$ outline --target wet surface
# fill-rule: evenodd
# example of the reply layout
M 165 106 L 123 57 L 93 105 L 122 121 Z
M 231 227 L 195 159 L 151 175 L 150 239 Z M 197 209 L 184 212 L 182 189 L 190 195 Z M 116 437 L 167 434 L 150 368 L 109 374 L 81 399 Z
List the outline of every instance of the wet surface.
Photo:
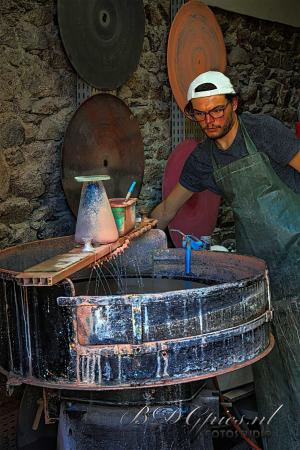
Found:
M 76 282 L 76 295 L 92 295 L 96 293 L 98 295 L 106 295 L 109 291 L 110 295 L 135 294 L 143 294 L 169 292 L 179 290 L 193 289 L 207 287 L 208 283 L 199 282 L 191 280 L 171 279 L 163 278 L 163 279 L 139 277 L 135 277 L 131 278 L 124 278 L 112 279 L 106 278 L 105 284 L 103 283 L 99 283 L 99 280 L 84 281 Z

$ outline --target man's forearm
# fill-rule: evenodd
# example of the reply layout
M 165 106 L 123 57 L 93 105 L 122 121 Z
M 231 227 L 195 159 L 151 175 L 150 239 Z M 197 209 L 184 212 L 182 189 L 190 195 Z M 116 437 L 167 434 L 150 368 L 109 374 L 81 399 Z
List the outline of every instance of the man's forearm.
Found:
M 167 227 L 169 223 L 173 218 L 175 214 L 168 212 L 164 201 L 158 205 L 158 206 L 154 208 L 150 215 L 151 217 L 156 219 L 158 220 L 157 227 L 158 228 L 163 230 Z
M 183 205 L 193 194 L 193 192 L 185 188 L 178 183 L 177 183 L 171 192 L 166 199 L 157 206 L 151 213 L 151 217 L 157 219 L 158 221 L 157 227 L 161 229 L 165 229 L 169 223 L 175 216 L 177 212 Z

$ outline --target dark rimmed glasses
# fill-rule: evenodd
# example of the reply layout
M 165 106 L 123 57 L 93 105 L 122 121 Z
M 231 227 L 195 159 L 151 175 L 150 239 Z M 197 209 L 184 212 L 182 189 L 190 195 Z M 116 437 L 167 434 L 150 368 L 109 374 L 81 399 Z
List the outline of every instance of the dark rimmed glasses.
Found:
M 215 107 L 207 112 L 201 111 L 194 109 L 189 110 L 191 111 L 187 111 L 187 113 L 192 120 L 200 121 L 201 122 L 205 120 L 207 115 L 208 115 L 213 119 L 218 119 L 223 117 L 225 112 L 226 107 L 232 102 L 228 101 L 225 105 Z

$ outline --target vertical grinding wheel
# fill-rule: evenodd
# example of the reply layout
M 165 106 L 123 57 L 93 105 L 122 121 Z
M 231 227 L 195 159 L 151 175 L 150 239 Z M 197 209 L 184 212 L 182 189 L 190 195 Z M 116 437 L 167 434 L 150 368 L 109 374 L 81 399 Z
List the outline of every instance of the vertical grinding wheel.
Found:
M 145 22 L 143 0 L 58 0 L 58 18 L 61 37 L 67 54 L 72 65 L 83 80 L 99 89 L 115 89 L 123 84 L 135 70 L 139 60 L 143 45 Z
M 143 142 L 138 123 L 128 107 L 123 101 L 110 94 L 98 94 L 91 97 L 82 104 L 74 114 L 66 130 L 62 152 L 62 183 L 67 200 L 72 212 L 76 215 L 78 209 L 81 191 L 81 185 L 75 181 L 74 176 L 93 175 L 97 173 L 108 175 L 112 178 L 104 183 L 109 198 L 125 197 L 132 180 L 137 182 L 133 195 L 137 196 L 141 188 L 144 169 L 144 157 Z
M 182 6 L 175 17 L 170 30 L 168 42 L 167 56 L 168 74 L 172 91 L 179 107 L 183 112 L 187 102 L 186 97 L 189 85 L 194 78 L 198 75 L 209 70 L 216 70 L 224 72 L 226 67 L 226 51 L 222 33 L 217 21 L 211 10 L 204 4 L 197 0 L 191 0 Z

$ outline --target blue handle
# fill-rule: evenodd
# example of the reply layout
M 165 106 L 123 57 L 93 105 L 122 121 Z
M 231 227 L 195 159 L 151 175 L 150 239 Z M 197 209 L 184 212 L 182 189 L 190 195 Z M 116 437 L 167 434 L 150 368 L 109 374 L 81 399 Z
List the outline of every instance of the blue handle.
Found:
M 190 235 L 185 235 L 183 240 L 182 241 L 182 247 L 185 248 L 187 247 L 187 243 L 189 242 L 189 244 L 192 250 L 196 250 L 197 251 L 203 249 L 205 245 L 205 242 L 200 239 L 200 240 L 193 239 Z
M 128 193 L 132 193 L 133 190 L 136 184 L 136 180 L 135 182 L 134 180 L 130 186 L 129 191 L 128 189 Z
M 190 241 L 187 241 L 186 244 L 185 261 L 185 271 L 187 275 L 190 274 L 191 262 L 191 248 Z
M 133 181 L 130 186 L 125 198 L 125 201 L 128 201 L 134 188 L 136 184 L 136 181 Z

